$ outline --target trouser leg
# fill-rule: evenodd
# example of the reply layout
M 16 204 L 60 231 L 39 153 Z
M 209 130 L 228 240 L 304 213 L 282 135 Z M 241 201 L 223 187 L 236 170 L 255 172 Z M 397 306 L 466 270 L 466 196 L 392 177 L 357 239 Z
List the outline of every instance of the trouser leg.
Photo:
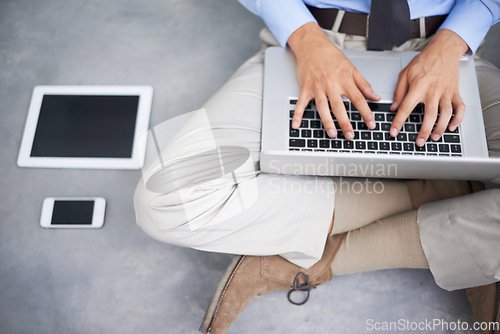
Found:
M 228 82 L 204 105 L 205 109 L 195 113 L 192 119 L 204 121 L 179 130 L 175 138 L 175 143 L 165 148 L 164 170 L 159 180 L 164 182 L 165 191 L 153 191 L 140 181 L 134 199 L 138 225 L 150 236 L 162 242 L 208 251 L 254 255 L 270 255 L 279 254 L 300 266 L 308 267 L 321 258 L 333 213 L 334 197 L 332 178 L 328 177 L 290 176 L 260 173 L 259 160 L 262 101 L 263 66 L 263 51 L 241 66 Z M 229 174 L 215 178 L 219 165 L 206 163 L 217 161 L 217 156 L 207 157 L 197 151 L 206 138 L 210 139 L 220 148 L 242 148 L 249 151 L 252 169 L 238 174 L 233 178 Z
M 500 157 L 500 70 L 489 62 L 480 58 L 475 58 L 475 63 L 481 102 L 482 106 L 485 129 L 489 153 L 493 157 Z
M 334 275 L 349 274 L 359 272 L 385 269 L 400 268 L 428 268 L 428 264 L 420 242 L 417 221 L 417 211 L 411 211 L 376 221 L 362 228 L 349 232 L 346 238 L 342 244 L 331 266 Z

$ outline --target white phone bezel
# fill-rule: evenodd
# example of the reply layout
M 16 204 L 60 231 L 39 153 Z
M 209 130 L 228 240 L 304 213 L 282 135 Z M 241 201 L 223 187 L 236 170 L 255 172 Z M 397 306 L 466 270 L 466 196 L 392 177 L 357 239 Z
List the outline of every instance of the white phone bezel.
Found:
M 151 109 L 153 90 L 152 86 L 36 86 L 33 91 L 18 158 L 17 163 L 19 167 L 60 168 L 108 169 L 140 169 L 143 165 L 146 148 L 146 142 L 142 143 L 139 139 L 148 131 Z M 45 95 L 94 95 L 139 96 L 139 101 L 133 142 L 132 155 L 130 158 L 87 158 L 65 157 L 32 157 L 31 153 L 42 102 Z
M 104 223 L 104 219 L 106 203 L 105 199 L 101 197 L 46 197 L 43 202 L 41 215 L 40 222 L 41 227 L 46 228 L 82 228 L 86 229 L 93 228 L 101 228 Z M 55 200 L 60 201 L 82 201 L 80 200 L 90 201 L 90 200 L 94 201 L 94 207 L 92 220 L 92 224 L 88 225 L 77 225 L 73 224 L 63 225 L 51 225 L 54 205 Z

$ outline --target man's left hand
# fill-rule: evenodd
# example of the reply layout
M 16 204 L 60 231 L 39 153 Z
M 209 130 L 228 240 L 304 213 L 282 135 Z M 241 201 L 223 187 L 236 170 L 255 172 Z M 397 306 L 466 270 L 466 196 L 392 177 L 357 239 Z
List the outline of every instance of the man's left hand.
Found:
M 426 106 L 422 126 L 416 141 L 417 146 L 423 147 L 430 134 L 432 140 L 438 140 L 443 134 L 447 127 L 452 131 L 462 122 L 465 112 L 465 106 L 459 94 L 459 77 L 458 66 L 461 58 L 468 49 L 467 44 L 455 33 L 446 29 L 441 29 L 435 35 L 430 42 L 420 54 L 416 56 L 400 74 L 394 95 L 394 101 L 391 107 L 392 112 L 397 110 L 397 114 L 393 121 L 390 132 L 391 136 L 396 137 L 409 115 L 420 102 Z M 453 110 L 455 114 L 452 119 Z

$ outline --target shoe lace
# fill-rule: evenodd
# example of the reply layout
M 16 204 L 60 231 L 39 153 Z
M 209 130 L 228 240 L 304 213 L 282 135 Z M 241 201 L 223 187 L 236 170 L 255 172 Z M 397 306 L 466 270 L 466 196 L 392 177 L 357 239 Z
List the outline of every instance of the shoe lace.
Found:
M 308 300 L 309 299 L 310 291 L 314 288 L 316 288 L 316 286 L 310 283 L 308 275 L 301 271 L 295 277 L 293 281 L 293 284 L 287 295 L 288 301 L 293 304 L 296 305 L 301 305 L 305 304 Z M 306 294 L 304 298 L 301 302 L 297 302 L 292 299 L 291 297 L 293 293 L 299 291 L 306 292 Z M 301 279 L 300 279 L 302 276 L 304 283 L 300 283 Z

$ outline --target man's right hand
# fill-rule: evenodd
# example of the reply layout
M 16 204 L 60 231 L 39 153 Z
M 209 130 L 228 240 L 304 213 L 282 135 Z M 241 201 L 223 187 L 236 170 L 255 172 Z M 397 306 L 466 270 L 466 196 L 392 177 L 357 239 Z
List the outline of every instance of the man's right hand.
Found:
M 292 125 L 295 129 L 299 128 L 305 108 L 312 99 L 314 99 L 324 127 L 330 138 L 336 137 L 337 131 L 331 115 L 328 101 L 346 139 L 350 140 L 354 139 L 354 132 L 343 103 L 342 96 L 346 96 L 360 113 L 369 129 L 375 128 L 375 121 L 366 99 L 376 101 L 380 100 L 380 96 L 374 93 L 370 85 L 338 47 L 332 43 L 316 23 L 310 22 L 297 29 L 288 40 L 288 44 L 296 56 L 297 66 L 297 74 L 300 87 L 300 93 L 293 118 Z

